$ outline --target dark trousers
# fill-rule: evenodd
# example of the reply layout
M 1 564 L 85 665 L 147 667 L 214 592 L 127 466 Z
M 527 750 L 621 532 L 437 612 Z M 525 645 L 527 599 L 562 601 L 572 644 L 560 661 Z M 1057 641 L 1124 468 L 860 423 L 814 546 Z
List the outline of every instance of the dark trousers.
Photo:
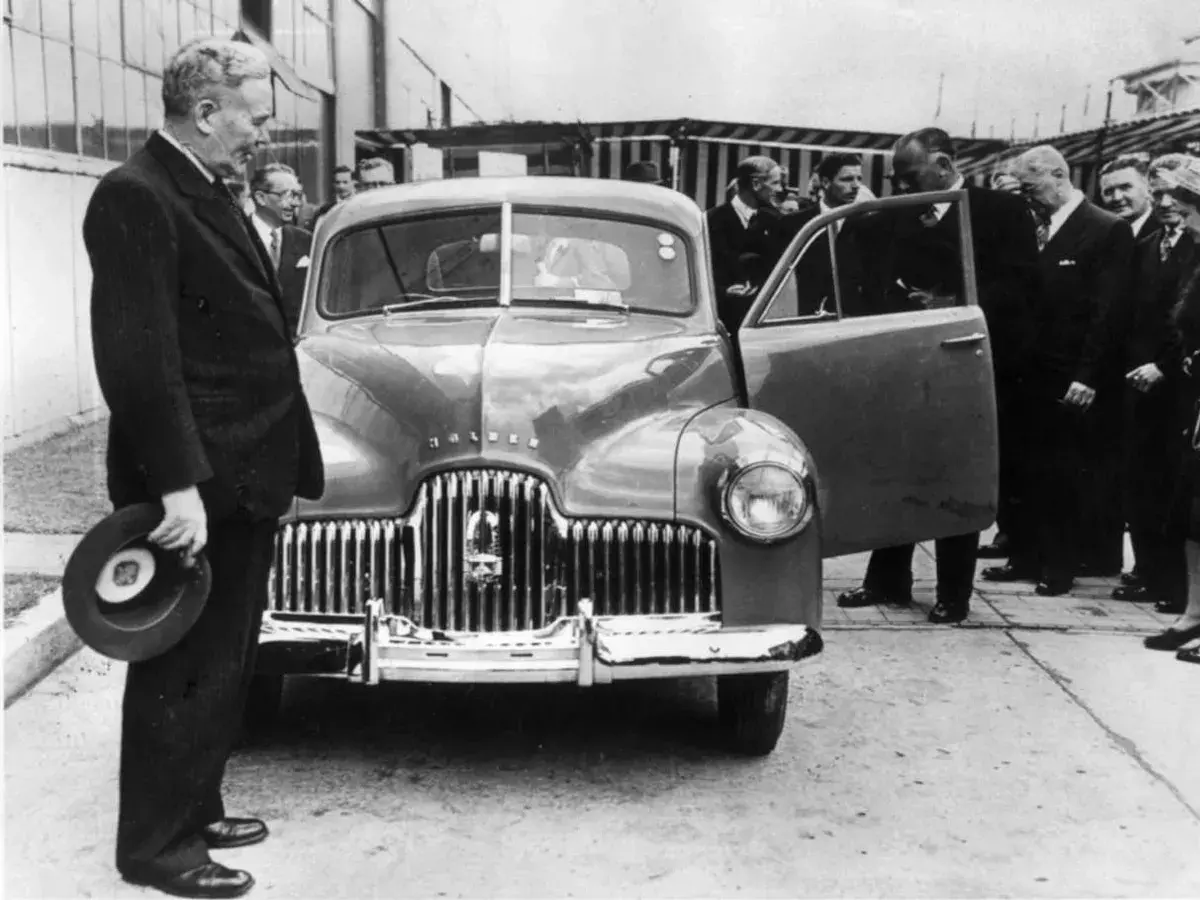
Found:
M 935 543 L 938 601 L 953 605 L 968 603 L 973 589 L 979 532 L 938 539 Z M 893 595 L 906 596 L 911 592 L 913 578 L 912 565 L 915 545 L 909 544 L 874 550 L 870 557 L 863 587 Z
M 1019 476 L 1018 463 L 1021 446 L 1019 388 L 1015 378 L 1002 379 L 998 373 L 996 383 L 997 421 L 999 452 L 997 531 L 1005 536 L 1010 546 L 1021 543 L 1023 537 L 1018 533 L 1021 526 L 1021 516 L 1018 507 L 1021 501 L 1018 489 Z
M 276 522 L 230 520 L 211 524 L 206 554 L 212 570 L 212 589 L 201 617 L 178 645 L 159 657 L 129 665 L 124 693 L 116 861 L 121 872 L 149 868 L 177 874 L 210 861 L 198 829 L 225 817 L 221 786 L 227 760 L 237 737 L 251 677 L 266 598 Z
M 1035 576 L 1049 580 L 1072 580 L 1076 570 L 1079 550 L 1077 541 L 1081 520 L 1083 477 L 1083 449 L 1087 434 L 1084 412 L 1060 402 L 1059 396 L 1045 391 L 1031 391 L 1024 395 L 1018 485 L 1020 522 L 1017 531 L 1021 537 L 1020 545 L 1013 548 L 1010 564 Z
M 1161 384 L 1147 395 L 1129 389 L 1125 406 L 1126 421 L 1123 483 L 1125 512 L 1138 570 L 1143 576 L 1147 588 L 1158 600 L 1186 600 L 1187 573 L 1184 546 L 1187 525 L 1184 504 L 1180 504 L 1182 454 L 1177 395 L 1170 384 Z
M 1092 406 L 1082 417 L 1083 430 L 1080 451 L 1081 504 L 1078 543 L 1078 562 L 1097 569 L 1120 571 L 1124 556 L 1125 508 L 1122 493 L 1123 432 L 1125 424 L 1123 413 L 1124 386 L 1116 385 L 1100 389 Z

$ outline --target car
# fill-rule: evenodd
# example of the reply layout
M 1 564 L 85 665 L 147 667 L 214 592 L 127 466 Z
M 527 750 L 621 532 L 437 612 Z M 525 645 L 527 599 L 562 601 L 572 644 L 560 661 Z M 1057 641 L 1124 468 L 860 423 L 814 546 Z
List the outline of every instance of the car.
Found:
M 996 492 L 995 408 L 986 327 L 975 296 L 969 249 L 961 255 L 963 283 L 955 302 L 919 312 L 863 317 L 841 316 L 839 298 L 810 311 L 800 301 L 814 266 L 797 264 L 847 219 L 967 200 L 964 191 L 872 201 L 816 218 L 797 235 L 733 335 L 718 320 L 704 214 L 692 200 L 665 187 L 589 178 L 495 177 L 401 184 L 346 200 L 324 217 L 317 230 L 296 341 L 301 375 L 321 439 L 328 485 L 320 501 L 298 500 L 280 523 L 250 707 L 264 721 L 278 708 L 284 676 L 319 675 L 370 685 L 388 681 L 605 684 L 624 680 L 715 676 L 718 734 L 734 752 L 761 756 L 773 751 L 784 727 L 791 670 L 822 651 L 822 559 L 872 548 L 983 529 L 994 519 Z

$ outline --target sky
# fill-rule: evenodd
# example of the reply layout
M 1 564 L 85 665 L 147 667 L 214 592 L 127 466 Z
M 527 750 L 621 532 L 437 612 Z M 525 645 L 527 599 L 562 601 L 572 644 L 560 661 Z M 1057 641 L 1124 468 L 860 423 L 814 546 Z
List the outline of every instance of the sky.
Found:
M 1186 52 L 1181 37 L 1200 33 L 1200 0 L 753 0 L 437 0 L 456 23 L 468 22 L 486 4 L 493 25 L 465 38 L 477 68 L 498 73 L 507 90 L 511 118 L 591 121 L 681 117 L 896 132 L 933 123 L 943 73 L 942 109 L 936 123 L 958 135 L 967 135 L 974 121 L 979 136 L 1009 137 L 1015 116 L 1017 136 L 1031 136 L 1037 112 L 1040 136 L 1059 132 L 1062 104 L 1067 104 L 1066 131 L 1101 123 L 1108 83 L 1114 75 Z M 1132 100 L 1118 88 L 1113 113 L 1129 114 Z M 503 40 L 494 32 L 496 15 L 502 20 Z

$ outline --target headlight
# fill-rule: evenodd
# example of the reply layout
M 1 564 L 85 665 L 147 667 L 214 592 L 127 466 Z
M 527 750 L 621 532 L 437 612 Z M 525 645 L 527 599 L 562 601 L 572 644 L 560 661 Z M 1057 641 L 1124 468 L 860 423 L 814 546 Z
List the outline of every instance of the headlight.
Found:
M 812 509 L 808 491 L 802 475 L 791 469 L 774 463 L 759 463 L 744 468 L 734 473 L 725 488 L 723 496 L 723 511 L 726 518 L 734 527 L 749 537 L 763 541 L 774 541 L 790 536 L 805 526 L 811 517 Z

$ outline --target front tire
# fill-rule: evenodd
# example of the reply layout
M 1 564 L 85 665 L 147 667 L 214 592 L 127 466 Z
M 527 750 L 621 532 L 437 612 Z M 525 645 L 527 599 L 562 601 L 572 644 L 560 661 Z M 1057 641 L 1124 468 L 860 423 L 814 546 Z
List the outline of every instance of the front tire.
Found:
M 724 738 L 734 752 L 749 756 L 765 756 L 774 750 L 785 724 L 789 690 L 789 672 L 776 672 L 718 676 L 717 690 L 719 719 Z

